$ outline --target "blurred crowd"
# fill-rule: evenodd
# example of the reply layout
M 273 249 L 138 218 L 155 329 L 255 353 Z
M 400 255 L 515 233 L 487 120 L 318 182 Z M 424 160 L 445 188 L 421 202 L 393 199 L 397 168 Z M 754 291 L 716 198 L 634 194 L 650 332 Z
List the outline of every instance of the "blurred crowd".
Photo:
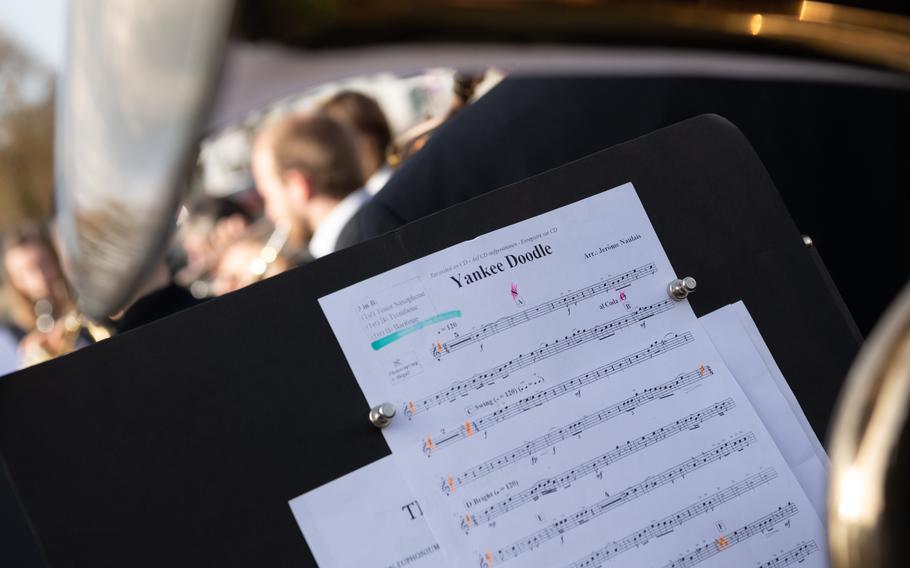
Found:
M 0 307 L 5 314 L 0 330 L 0 375 L 64 354 L 214 297 L 226 294 L 331 253 L 352 239 L 344 237 L 359 210 L 385 186 L 397 167 L 417 153 L 442 123 L 471 101 L 481 76 L 455 75 L 451 107 L 441 116 L 429 117 L 396 138 L 380 105 L 370 95 L 350 89 L 338 91 L 307 112 L 290 112 L 259 125 L 254 134 L 249 159 L 252 186 L 227 196 L 190 196 L 181 208 L 173 242 L 164 260 L 151 273 L 133 301 L 107 322 L 89 322 L 80 316 L 62 270 L 52 224 L 28 221 L 6 232 L 2 239 L 2 297 Z

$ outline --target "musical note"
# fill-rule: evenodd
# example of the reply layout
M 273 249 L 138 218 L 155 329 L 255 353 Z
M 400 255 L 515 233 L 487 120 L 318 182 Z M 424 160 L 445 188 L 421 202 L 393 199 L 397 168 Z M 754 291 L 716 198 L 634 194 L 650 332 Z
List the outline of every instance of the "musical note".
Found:
M 693 341 L 693 336 L 689 331 L 666 339 L 653 342 L 650 346 L 585 373 L 581 374 L 505 406 L 482 417 L 465 423 L 435 442 L 437 451 L 471 436 L 471 430 L 475 433 L 489 429 L 507 420 L 562 396 L 640 363 L 647 361 L 671 350 Z
M 689 431 L 699 427 L 702 423 L 715 417 L 721 416 L 735 407 L 734 401 L 728 398 L 650 432 L 637 438 L 631 439 L 607 452 L 549 478 L 542 479 L 534 483 L 527 489 L 513 495 L 504 500 L 470 516 L 470 526 L 486 524 L 507 513 L 571 485 L 575 482 L 589 475 L 596 474 L 611 464 L 682 432 Z
M 706 373 L 702 374 L 697 370 L 682 374 L 671 380 L 654 387 L 647 388 L 632 396 L 572 422 L 511 450 L 499 455 L 454 476 L 455 486 L 463 486 L 473 482 L 493 472 L 509 466 L 544 449 L 554 446 L 560 442 L 606 422 L 611 419 L 636 409 L 650 402 L 671 396 L 677 392 L 711 376 L 713 372 L 710 367 L 706 367 Z M 430 454 L 435 449 L 424 445 L 424 452 Z
M 777 478 L 777 472 L 772 468 L 749 477 L 676 512 L 631 533 L 624 537 L 614 541 L 564 568 L 595 568 L 629 550 L 647 544 L 650 540 L 672 532 L 675 528 L 728 502 Z
M 441 357 L 478 341 L 568 306 L 604 293 L 624 288 L 636 280 L 643 278 L 656 272 L 656 264 L 649 263 L 619 275 L 575 291 L 563 295 L 556 299 L 547 301 L 517 313 L 477 327 L 476 331 L 443 344 L 443 350 L 436 356 Z M 513 299 L 518 297 L 517 286 L 513 283 L 511 292 Z
M 813 553 L 819 550 L 815 540 L 805 541 L 792 549 L 784 553 L 777 556 L 766 562 L 759 564 L 756 568 L 783 568 L 795 563 L 800 563 L 807 558 Z
M 576 331 L 571 334 L 544 344 L 542 347 L 522 354 L 506 362 L 482 372 L 477 373 L 468 379 L 454 382 L 448 387 L 419 400 L 409 401 L 404 405 L 403 413 L 410 418 L 447 402 L 452 402 L 458 398 L 485 386 L 491 385 L 508 376 L 513 372 L 589 342 L 608 338 L 620 330 L 636 324 L 660 313 L 674 308 L 677 304 L 674 300 L 666 299 L 651 305 L 641 307 L 623 316 L 589 328 Z
M 768 530 L 794 516 L 799 512 L 797 506 L 791 502 L 774 511 L 734 531 L 725 534 L 706 544 L 696 547 L 693 552 L 684 555 L 664 566 L 664 568 L 690 568 L 711 557 L 730 548 L 735 545 L 745 541 L 751 537 L 763 533 Z
M 573 514 L 564 517 L 546 527 L 496 551 L 494 555 L 500 562 L 514 558 L 541 545 L 545 542 L 581 526 L 597 517 L 607 513 L 657 489 L 680 480 L 697 470 L 731 455 L 754 443 L 756 438 L 751 432 L 730 441 L 721 443 L 702 453 L 665 470 L 581 510 Z M 722 502 L 717 494 L 684 510 L 675 517 L 667 517 L 632 535 L 639 546 L 649 538 L 670 532 L 672 528 L 694 516 L 713 508 Z M 732 498 L 746 492 L 743 490 L 729 497 Z M 681 520 L 680 514 L 686 515 L 685 519 Z

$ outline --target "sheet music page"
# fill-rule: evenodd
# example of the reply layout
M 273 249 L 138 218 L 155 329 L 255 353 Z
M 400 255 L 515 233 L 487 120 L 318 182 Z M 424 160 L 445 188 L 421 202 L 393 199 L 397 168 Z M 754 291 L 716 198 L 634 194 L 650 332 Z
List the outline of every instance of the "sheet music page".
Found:
M 445 563 L 441 551 L 424 519 L 423 510 L 419 502 L 415 499 L 390 455 L 293 499 L 288 503 L 318 565 L 322 568 L 437 568 Z
M 826 497 L 828 470 L 828 457 L 815 434 L 744 304 L 740 302 L 722 307 L 698 319 L 718 352 L 744 392 L 821 519 L 826 517 Z
M 320 302 L 358 382 L 371 405 L 392 401 L 400 413 L 383 433 L 434 534 L 452 566 L 568 567 L 635 566 L 825 565 L 823 529 L 814 510 L 750 404 L 699 325 L 688 303 L 670 300 L 665 287 L 676 276 L 631 184 L 625 185 L 432 254 L 322 298 Z

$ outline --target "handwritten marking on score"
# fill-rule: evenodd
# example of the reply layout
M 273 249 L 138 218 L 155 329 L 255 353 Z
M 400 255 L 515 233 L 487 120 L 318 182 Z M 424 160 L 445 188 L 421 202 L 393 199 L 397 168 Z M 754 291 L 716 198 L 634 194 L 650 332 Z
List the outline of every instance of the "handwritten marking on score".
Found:
M 454 318 L 462 316 L 461 310 L 452 310 L 438 314 L 409 326 L 398 330 L 390 334 L 376 340 L 371 343 L 372 350 L 377 351 L 401 338 L 430 325 Z
M 581 559 L 564 568 L 597 568 L 601 566 L 607 561 L 629 550 L 646 544 L 652 539 L 672 532 L 675 528 L 732 500 L 773 480 L 777 477 L 776 471 L 772 468 L 749 477 L 689 506 L 650 524 L 593 552 Z
M 714 374 L 708 366 L 704 376 L 695 371 L 683 374 L 658 386 L 646 388 L 641 392 L 619 402 L 604 408 L 597 412 L 584 416 L 578 420 L 550 432 L 454 476 L 455 486 L 464 486 L 493 472 L 504 468 L 541 451 L 623 414 L 634 410 L 647 403 L 672 396 L 678 391 Z M 428 449 L 432 453 L 432 446 Z
M 469 421 L 436 440 L 434 451 L 438 451 L 470 436 L 474 433 L 487 430 L 507 420 L 581 388 L 629 368 L 637 364 L 645 362 L 694 340 L 691 331 L 651 343 L 648 347 L 562 382 L 505 406 L 476 420 Z M 699 373 L 704 375 L 704 365 Z
M 539 480 L 526 489 L 468 517 L 472 520 L 469 526 L 479 526 L 490 522 L 502 515 L 557 491 L 570 486 L 577 481 L 589 475 L 596 474 L 611 464 L 682 432 L 693 430 L 700 427 L 705 421 L 723 415 L 735 407 L 734 399 L 728 398 L 643 435 L 616 446 L 613 450 L 593 458 L 568 470 L 551 477 Z M 449 477 L 450 486 L 453 478 Z
M 642 481 L 559 520 L 540 530 L 498 550 L 494 556 L 501 562 L 514 558 L 539 546 L 543 543 L 581 526 L 595 518 L 668 484 L 675 483 L 698 469 L 725 458 L 756 442 L 752 432 L 731 441 L 718 444 L 708 450 L 681 463 L 675 465 L 657 474 L 649 476 Z M 651 525 L 660 529 L 663 525 Z
M 657 266 L 653 263 L 649 263 L 608 279 L 564 295 L 557 298 L 526 309 L 518 313 L 498 319 L 493 322 L 478 327 L 476 331 L 448 342 L 444 343 L 440 356 L 457 350 L 536 318 L 562 309 L 603 293 L 622 288 L 639 279 L 655 273 Z M 517 284 L 512 284 L 511 292 L 513 299 L 518 297 Z
M 704 544 L 695 548 L 693 552 L 684 555 L 665 565 L 664 568 L 690 568 L 737 544 L 741 543 L 756 535 L 761 534 L 779 524 L 796 515 L 799 511 L 795 504 L 791 502 L 781 506 L 774 511 L 736 530 L 720 536 L 713 542 Z
M 815 540 L 801 542 L 801 544 L 786 552 L 777 556 L 766 562 L 760 564 L 756 568 L 783 568 L 795 563 L 800 563 L 807 558 L 813 553 L 819 550 Z
M 405 405 L 404 414 L 410 418 L 427 411 L 446 402 L 452 402 L 458 398 L 482 387 L 494 384 L 498 380 L 508 377 L 511 373 L 588 342 L 607 338 L 614 335 L 616 331 L 629 327 L 665 311 L 672 309 L 677 305 L 675 301 L 668 299 L 647 306 L 643 306 L 628 314 L 589 328 L 580 330 L 545 344 L 539 348 L 520 355 L 502 364 L 478 373 L 467 379 L 455 382 L 446 388 L 417 401 L 410 401 Z

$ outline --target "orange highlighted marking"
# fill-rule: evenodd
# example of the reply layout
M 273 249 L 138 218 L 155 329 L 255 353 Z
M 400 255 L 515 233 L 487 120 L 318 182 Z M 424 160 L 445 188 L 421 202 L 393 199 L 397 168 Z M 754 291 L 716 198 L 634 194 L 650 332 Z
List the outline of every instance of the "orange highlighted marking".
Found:
M 465 423 L 465 427 L 467 434 L 468 437 L 472 436 L 474 432 L 472 427 L 470 421 L 466 421 Z
M 471 524 L 471 520 L 470 515 L 466 515 L 465 518 L 465 522 L 468 527 L 470 527 Z
M 706 369 L 704 365 L 702 364 L 699 369 L 700 375 L 704 375 L 706 371 Z
M 412 414 L 415 412 L 415 406 L 413 402 L 414 401 L 409 401 L 408 406 Z
M 492 566 L 492 555 L 490 551 L 487 551 L 486 556 L 487 564 L 488 566 Z
M 452 477 L 450 475 L 447 480 L 448 484 L 450 488 L 451 492 L 454 492 L 454 481 Z
M 434 445 L 431 437 L 427 437 L 426 441 L 426 445 L 428 449 L 432 451 L 434 449 Z
M 723 550 L 731 545 L 729 541 L 726 537 L 722 536 L 716 540 L 716 545 L 718 550 Z
M 437 353 L 441 353 L 443 349 L 441 343 L 439 342 L 437 342 Z

